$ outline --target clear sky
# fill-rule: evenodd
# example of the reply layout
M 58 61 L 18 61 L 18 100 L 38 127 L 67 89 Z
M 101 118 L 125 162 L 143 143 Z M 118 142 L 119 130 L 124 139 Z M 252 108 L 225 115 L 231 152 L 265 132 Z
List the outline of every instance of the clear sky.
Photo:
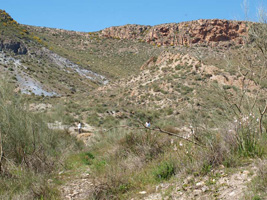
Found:
M 0 0 L 0 9 L 6 10 L 15 20 L 22 24 L 41 26 L 71 30 L 88 32 L 101 30 L 107 27 L 129 24 L 154 25 L 166 23 L 188 21 L 200 19 L 212 19 L 217 18 L 222 19 L 243 20 L 247 20 L 257 21 L 257 11 L 260 6 L 267 9 L 267 0 L 247 0 L 249 9 L 247 19 L 242 5 L 244 0 Z

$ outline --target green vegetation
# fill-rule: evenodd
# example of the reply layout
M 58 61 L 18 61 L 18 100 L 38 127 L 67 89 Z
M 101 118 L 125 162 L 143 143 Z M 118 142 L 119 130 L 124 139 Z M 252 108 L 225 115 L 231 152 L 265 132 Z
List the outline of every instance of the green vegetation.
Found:
M 99 181 L 94 187 L 93 198 L 100 199 L 112 198 L 126 199 L 138 191 L 146 190 L 159 182 L 169 181 L 167 180 L 174 178 L 174 175 L 185 176 L 192 174 L 197 177 L 211 174 L 213 170 L 222 165 L 230 169 L 231 168 L 243 165 L 246 161 L 247 156 L 250 158 L 265 158 L 267 150 L 264 144 L 267 140 L 266 134 L 257 140 L 257 148 L 261 149 L 261 153 L 256 155 L 254 150 L 244 150 L 239 148 L 242 143 L 239 138 L 229 137 L 229 132 L 223 133 L 207 132 L 198 133 L 199 138 L 206 147 L 204 148 L 196 146 L 183 140 L 173 138 L 157 131 L 148 131 L 116 129 L 104 134 L 99 138 L 99 143 L 90 147 L 89 156 L 86 156 L 86 162 L 84 162 L 84 158 L 80 161 L 89 164 L 91 170 L 93 170 L 92 176 Z M 246 155 L 247 151 L 254 152 Z M 209 184 L 215 184 L 211 180 Z
M 250 42 L 243 48 L 231 48 L 228 55 L 223 49 L 212 49 L 208 51 L 203 47 L 159 47 L 147 44 L 140 41 L 102 38 L 99 32 L 85 33 L 19 25 L 3 11 L 0 11 L 0 28 L 2 36 L 24 45 L 37 55 L 20 55 L 5 49 L 6 54 L 20 60 L 24 67 L 16 67 L 14 63 L 5 64 L 2 68 L 11 78 L 0 83 L 0 177 L 0 195 L 5 199 L 59 199 L 58 186 L 63 184 L 77 174 L 90 171 L 89 178 L 94 183 L 89 199 L 130 199 L 143 190 L 153 193 L 158 184 L 169 182 L 181 182 L 183 190 L 194 185 L 196 180 L 208 177 L 204 182 L 206 186 L 215 186 L 217 180 L 223 175 L 215 173 L 221 166 L 226 171 L 234 171 L 258 160 L 258 170 L 249 187 L 248 199 L 262 199 L 266 193 L 267 122 L 266 113 L 266 54 L 266 25 L 256 26 L 251 29 Z M 52 97 L 21 95 L 9 82 L 14 83 L 17 79 L 16 75 L 18 68 L 64 96 Z M 86 122 L 94 128 L 93 139 L 88 147 L 84 147 L 66 130 L 57 131 L 49 129 L 48 124 L 57 122 L 70 127 L 78 121 Z M 53 57 L 53 51 L 86 69 L 105 75 L 114 81 L 103 87 L 95 81 L 88 80 L 76 73 L 73 69 L 67 72 L 53 61 L 62 57 Z M 44 111 L 30 111 L 30 103 L 50 103 L 52 108 Z M 198 53 L 203 51 L 200 62 L 183 54 Z M 150 130 L 144 128 L 143 123 L 148 120 L 152 123 Z M 141 71 L 140 67 L 149 59 L 151 63 Z M 192 176 L 192 180 L 182 183 L 183 178 Z M 50 48 L 51 52 L 42 51 L 40 47 Z M 215 199 L 218 195 L 218 188 L 213 190 Z
M 164 161 L 162 162 L 155 168 L 153 172 L 154 178 L 158 181 L 167 180 L 172 177 L 175 173 L 174 164 L 169 161 Z
M 56 198 L 59 193 L 55 188 L 46 181 L 56 171 L 60 168 L 60 163 L 64 162 L 64 157 L 74 150 L 79 149 L 81 145 L 67 133 L 63 131 L 53 131 L 48 128 L 46 118 L 40 114 L 34 114 L 28 111 L 28 105 L 24 98 L 19 94 L 13 92 L 14 88 L 5 80 L 0 82 L 0 119 L 0 176 L 3 181 L 0 182 L 0 196 L 6 199 L 16 199 L 19 195 L 26 199 L 49 199 Z

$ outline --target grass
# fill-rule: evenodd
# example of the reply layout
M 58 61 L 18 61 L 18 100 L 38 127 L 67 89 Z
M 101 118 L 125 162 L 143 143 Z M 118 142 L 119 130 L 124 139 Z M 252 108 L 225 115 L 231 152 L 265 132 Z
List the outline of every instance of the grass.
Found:
M 1 158 L 0 177 L 5 181 L 1 181 L 0 194 L 3 197 L 7 199 L 12 198 L 17 198 L 20 196 L 25 199 L 50 199 L 57 198 L 59 193 L 54 187 L 47 182 L 47 179 L 52 178 L 54 173 L 58 170 L 62 168 L 61 163 L 63 163 L 66 156 L 72 152 L 77 151 L 83 146 L 79 143 L 65 131 L 53 131 L 47 128 L 47 118 L 40 114 L 35 114 L 28 111 L 27 101 L 19 94 L 13 92 L 14 88 L 8 82 L 8 80 L 2 80 L 0 84 L 0 101 L 1 105 L 0 109 L 1 121 L 0 136 L 1 152 L 5 156 Z
M 48 184 L 47 179 L 51 178 L 49 177 L 51 176 L 38 175 L 30 172 L 20 171 L 20 172 L 16 174 L 16 178 L 1 177 L 2 180 L 0 184 L 0 194 L 2 199 L 8 199 L 12 198 L 15 199 L 19 198 L 24 199 L 53 199 L 58 198 L 59 194 L 59 191 L 53 186 Z

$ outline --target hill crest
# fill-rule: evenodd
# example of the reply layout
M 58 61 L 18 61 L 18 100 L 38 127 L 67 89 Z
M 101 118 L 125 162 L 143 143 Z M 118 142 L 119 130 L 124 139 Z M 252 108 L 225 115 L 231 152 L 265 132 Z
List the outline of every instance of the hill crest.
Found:
M 200 19 L 200 20 L 177 23 L 171 23 L 158 25 L 154 26 L 134 25 L 127 25 L 107 28 L 101 31 L 101 35 L 105 37 L 111 38 L 124 39 L 137 39 L 143 42 L 149 43 L 153 45 L 162 46 L 181 46 L 179 45 L 188 46 L 194 45 L 209 46 L 220 46 L 239 45 L 245 43 L 244 38 L 248 33 L 248 23 L 241 21 L 235 21 L 215 19 L 208 20 Z

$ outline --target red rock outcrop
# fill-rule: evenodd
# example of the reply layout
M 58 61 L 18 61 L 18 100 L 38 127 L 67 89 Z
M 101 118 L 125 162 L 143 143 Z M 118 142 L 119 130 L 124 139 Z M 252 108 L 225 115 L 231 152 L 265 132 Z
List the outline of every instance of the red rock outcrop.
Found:
M 245 43 L 244 36 L 247 36 L 248 30 L 247 22 L 237 21 L 221 20 L 217 19 L 209 20 L 205 20 L 201 19 L 196 21 L 177 23 L 164 24 L 155 26 L 131 25 L 120 26 L 107 28 L 101 31 L 101 35 L 105 37 L 123 39 L 137 39 L 141 41 L 156 45 L 172 46 L 185 45 L 192 45 L 196 44 L 205 46 L 206 45 L 212 46 L 216 45 L 220 45 L 241 44 Z

